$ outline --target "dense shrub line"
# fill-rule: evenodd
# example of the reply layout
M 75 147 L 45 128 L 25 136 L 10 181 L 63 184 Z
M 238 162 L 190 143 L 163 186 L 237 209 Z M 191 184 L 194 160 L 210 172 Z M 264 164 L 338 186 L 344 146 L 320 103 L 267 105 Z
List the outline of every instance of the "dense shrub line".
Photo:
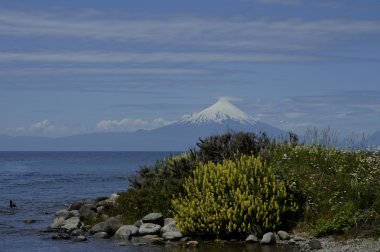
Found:
M 181 155 L 158 161 L 152 167 L 142 167 L 134 177 L 130 178 L 130 188 L 119 197 L 116 212 L 121 214 L 126 222 L 132 222 L 150 212 L 160 212 L 168 216 L 175 216 L 180 226 L 189 233 L 196 232 L 205 236 L 231 237 L 252 232 L 256 229 L 273 229 L 280 225 L 284 228 L 290 229 L 296 226 L 318 235 L 341 233 L 349 233 L 354 234 L 357 229 L 372 235 L 379 234 L 380 200 L 380 158 L 378 154 L 364 151 L 345 150 L 316 143 L 311 144 L 299 143 L 297 135 L 290 133 L 286 141 L 277 142 L 263 133 L 229 132 L 222 135 L 208 137 L 199 141 L 196 147 Z

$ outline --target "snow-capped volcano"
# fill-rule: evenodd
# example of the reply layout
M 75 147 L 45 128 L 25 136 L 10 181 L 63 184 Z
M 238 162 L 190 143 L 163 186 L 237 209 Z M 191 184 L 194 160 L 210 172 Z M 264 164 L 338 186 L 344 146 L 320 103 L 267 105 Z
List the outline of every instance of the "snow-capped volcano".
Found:
M 230 102 L 227 98 L 220 98 L 216 103 L 209 107 L 197 113 L 194 113 L 190 116 L 185 116 L 179 123 L 189 123 L 198 125 L 206 123 L 217 123 L 221 124 L 225 121 L 230 120 L 243 124 L 248 124 L 253 125 L 257 123 L 257 120 L 241 110 Z

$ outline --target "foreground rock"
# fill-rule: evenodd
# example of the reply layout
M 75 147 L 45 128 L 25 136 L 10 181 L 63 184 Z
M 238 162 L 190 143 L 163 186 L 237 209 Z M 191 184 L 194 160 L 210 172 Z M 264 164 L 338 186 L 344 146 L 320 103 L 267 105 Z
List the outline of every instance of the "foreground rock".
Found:
M 127 225 L 119 228 L 116 232 L 114 236 L 115 239 L 125 240 L 129 240 L 131 238 L 132 234 L 131 228 L 129 226 L 131 225 Z M 136 227 L 135 227 L 136 229 L 138 228 Z M 135 235 L 137 232 L 136 230 L 136 232 Z
M 78 228 L 82 225 L 81 224 L 79 217 L 72 217 L 64 221 L 63 222 L 61 228 L 62 229 L 63 229 L 67 232 L 69 232 Z
M 255 243 L 259 242 L 259 240 L 257 236 L 253 234 L 252 234 L 248 236 L 245 241 L 249 243 Z
M 91 228 L 90 233 L 106 232 L 108 235 L 112 236 L 122 225 L 122 224 L 119 218 L 115 217 L 112 217 L 107 220 L 103 222 L 98 223 Z
M 274 234 L 273 232 L 269 232 L 264 234 L 262 239 L 261 239 L 260 243 L 264 245 L 269 245 L 274 244 L 276 243 L 276 239 Z
M 167 232 L 181 232 L 179 228 L 177 227 L 175 222 L 171 222 L 161 228 L 160 233 L 163 234 Z
M 164 216 L 160 213 L 150 213 L 142 218 L 142 222 L 145 223 L 151 223 L 156 224 L 162 226 L 164 225 Z
M 162 237 L 166 240 L 171 240 L 169 241 L 177 240 L 181 239 L 183 237 L 182 233 L 177 231 L 172 231 L 174 232 L 166 232 L 162 234 Z
M 280 240 L 289 240 L 290 238 L 290 237 L 289 233 L 288 233 L 284 231 L 281 230 L 277 232 L 278 236 L 279 236 Z
M 161 227 L 161 226 L 156 224 L 150 223 L 145 223 L 141 225 L 138 232 L 141 235 L 150 235 L 159 234 Z

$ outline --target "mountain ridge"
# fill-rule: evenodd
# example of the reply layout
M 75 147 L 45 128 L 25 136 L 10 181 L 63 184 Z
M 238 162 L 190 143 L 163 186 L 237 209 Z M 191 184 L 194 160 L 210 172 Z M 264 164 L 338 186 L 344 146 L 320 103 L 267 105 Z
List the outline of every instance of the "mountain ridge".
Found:
M 191 147 L 194 147 L 199 138 L 204 138 L 211 135 L 222 134 L 230 130 L 237 131 L 264 132 L 273 137 L 277 137 L 286 132 L 275 127 L 260 121 L 247 114 L 231 103 L 225 98 L 221 98 L 214 104 L 197 113 L 165 126 L 150 130 L 139 130 L 134 132 L 108 133 L 90 133 L 57 138 L 31 137 L 10 137 L 2 138 L 0 135 L 0 150 L 25 151 L 47 151 L 51 150 L 56 151 L 184 151 Z

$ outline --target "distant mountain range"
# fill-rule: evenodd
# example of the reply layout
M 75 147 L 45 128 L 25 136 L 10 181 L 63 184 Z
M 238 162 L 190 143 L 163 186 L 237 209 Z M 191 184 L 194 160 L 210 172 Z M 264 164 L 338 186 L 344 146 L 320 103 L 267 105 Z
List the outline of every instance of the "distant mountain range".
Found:
M 86 134 L 57 138 L 29 137 L 18 137 L 0 136 L 0 150 L 5 151 L 107 151 L 182 151 L 194 146 L 198 139 L 212 135 L 224 133 L 229 130 L 239 131 L 260 132 L 265 132 L 270 136 L 276 137 L 285 134 L 285 132 L 275 127 L 257 120 L 241 110 L 226 99 L 223 98 L 211 106 L 201 111 L 169 125 L 151 130 L 140 130 L 135 132 L 115 133 L 98 133 Z
M 23 136 L 16 137 L 4 136 L 0 136 L 0 151 L 183 151 L 195 146 L 198 139 L 213 135 L 225 133 L 229 130 L 238 131 L 257 132 L 264 132 L 273 137 L 283 136 L 288 133 L 256 119 L 241 110 L 226 99 L 223 98 L 211 106 L 197 113 L 195 113 L 169 125 L 151 130 L 139 130 L 135 132 L 113 133 L 96 133 L 76 135 L 58 138 L 54 138 Z M 368 142 L 370 146 L 380 146 L 380 130 L 369 137 Z

